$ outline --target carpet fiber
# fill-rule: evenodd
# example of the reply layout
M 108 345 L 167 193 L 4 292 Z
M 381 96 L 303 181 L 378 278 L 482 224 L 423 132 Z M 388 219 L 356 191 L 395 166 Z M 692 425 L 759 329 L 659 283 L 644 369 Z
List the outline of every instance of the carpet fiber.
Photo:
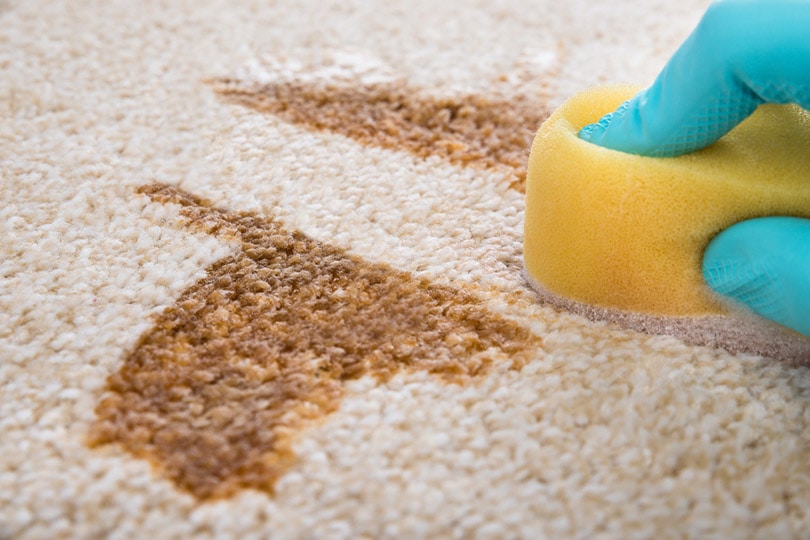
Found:
M 526 162 L 533 133 L 550 112 L 574 92 L 604 82 L 648 83 L 698 20 L 708 2 L 483 1 L 274 1 L 178 0 L 173 2 L 0 0 L 0 539 L 184 538 L 797 538 L 810 531 L 810 371 L 765 358 L 688 345 L 673 337 L 633 332 L 543 304 L 522 275 L 522 230 Z

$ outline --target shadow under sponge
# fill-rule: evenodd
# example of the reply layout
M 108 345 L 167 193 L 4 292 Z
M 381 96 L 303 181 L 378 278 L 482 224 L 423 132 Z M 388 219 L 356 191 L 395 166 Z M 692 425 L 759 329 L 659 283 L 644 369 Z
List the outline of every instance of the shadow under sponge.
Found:
M 736 309 L 716 295 L 705 283 L 701 271 L 702 254 L 712 237 L 735 223 L 757 217 L 780 215 L 810 218 L 810 113 L 794 105 L 765 105 L 715 144 L 694 153 L 672 158 L 643 157 L 599 147 L 576 137 L 579 130 L 617 107 L 641 88 L 628 86 L 609 86 L 587 90 L 567 100 L 541 127 L 534 140 L 528 167 L 524 240 L 524 262 L 528 276 L 545 301 L 592 318 L 617 322 L 629 328 L 650 332 L 675 335 L 693 343 L 801 361 L 810 361 L 810 339 Z

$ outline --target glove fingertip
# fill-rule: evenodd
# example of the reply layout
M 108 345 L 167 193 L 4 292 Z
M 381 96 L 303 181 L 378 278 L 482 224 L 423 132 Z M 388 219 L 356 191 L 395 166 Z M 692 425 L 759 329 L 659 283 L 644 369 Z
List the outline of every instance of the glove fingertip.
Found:
M 594 137 L 595 133 L 600 127 L 598 123 L 593 123 L 588 125 L 587 125 L 580 129 L 577 135 L 581 139 L 590 143 Z
M 613 149 L 620 149 L 622 145 L 616 145 L 616 143 L 621 141 L 621 136 L 619 141 L 615 141 L 617 133 L 610 127 L 624 116 L 630 107 L 630 99 L 624 102 L 615 110 L 602 116 L 597 122 L 587 125 L 579 130 L 578 137 L 583 140 L 602 146 Z
M 704 261 L 702 271 L 705 281 L 714 292 L 736 303 L 744 305 L 763 317 L 779 322 L 783 322 L 784 316 L 785 302 L 777 275 L 766 265 L 758 265 L 747 259 L 731 259 L 706 257 Z

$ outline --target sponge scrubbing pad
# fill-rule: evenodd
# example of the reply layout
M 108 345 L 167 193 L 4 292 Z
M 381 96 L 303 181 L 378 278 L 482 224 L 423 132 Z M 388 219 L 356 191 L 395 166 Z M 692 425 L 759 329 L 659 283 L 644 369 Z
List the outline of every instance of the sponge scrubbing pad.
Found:
M 767 215 L 786 215 L 810 218 L 810 113 L 792 105 L 765 105 L 714 145 L 691 154 L 673 158 L 647 158 L 606 149 L 578 139 L 578 129 L 597 120 L 637 92 L 639 88 L 621 86 L 595 88 L 571 98 L 544 123 L 533 142 L 527 177 L 524 260 L 529 276 L 546 294 L 603 309 L 667 318 L 706 316 L 739 317 L 737 313 L 712 293 L 703 280 L 700 267 L 704 249 L 715 234 L 739 221 Z

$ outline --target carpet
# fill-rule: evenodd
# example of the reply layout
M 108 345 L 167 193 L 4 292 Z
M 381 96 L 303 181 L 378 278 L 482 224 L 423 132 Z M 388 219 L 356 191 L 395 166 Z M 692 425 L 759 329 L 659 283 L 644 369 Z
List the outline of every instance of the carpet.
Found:
M 521 255 L 525 167 L 532 135 L 549 113 L 575 91 L 604 82 L 648 83 L 699 19 L 707 1 L 666 2 L 436 1 L 86 1 L 0 0 L 0 459 L 0 539 L 180 538 L 798 538 L 810 531 L 810 374 L 806 368 L 624 329 L 543 304 L 523 277 Z

